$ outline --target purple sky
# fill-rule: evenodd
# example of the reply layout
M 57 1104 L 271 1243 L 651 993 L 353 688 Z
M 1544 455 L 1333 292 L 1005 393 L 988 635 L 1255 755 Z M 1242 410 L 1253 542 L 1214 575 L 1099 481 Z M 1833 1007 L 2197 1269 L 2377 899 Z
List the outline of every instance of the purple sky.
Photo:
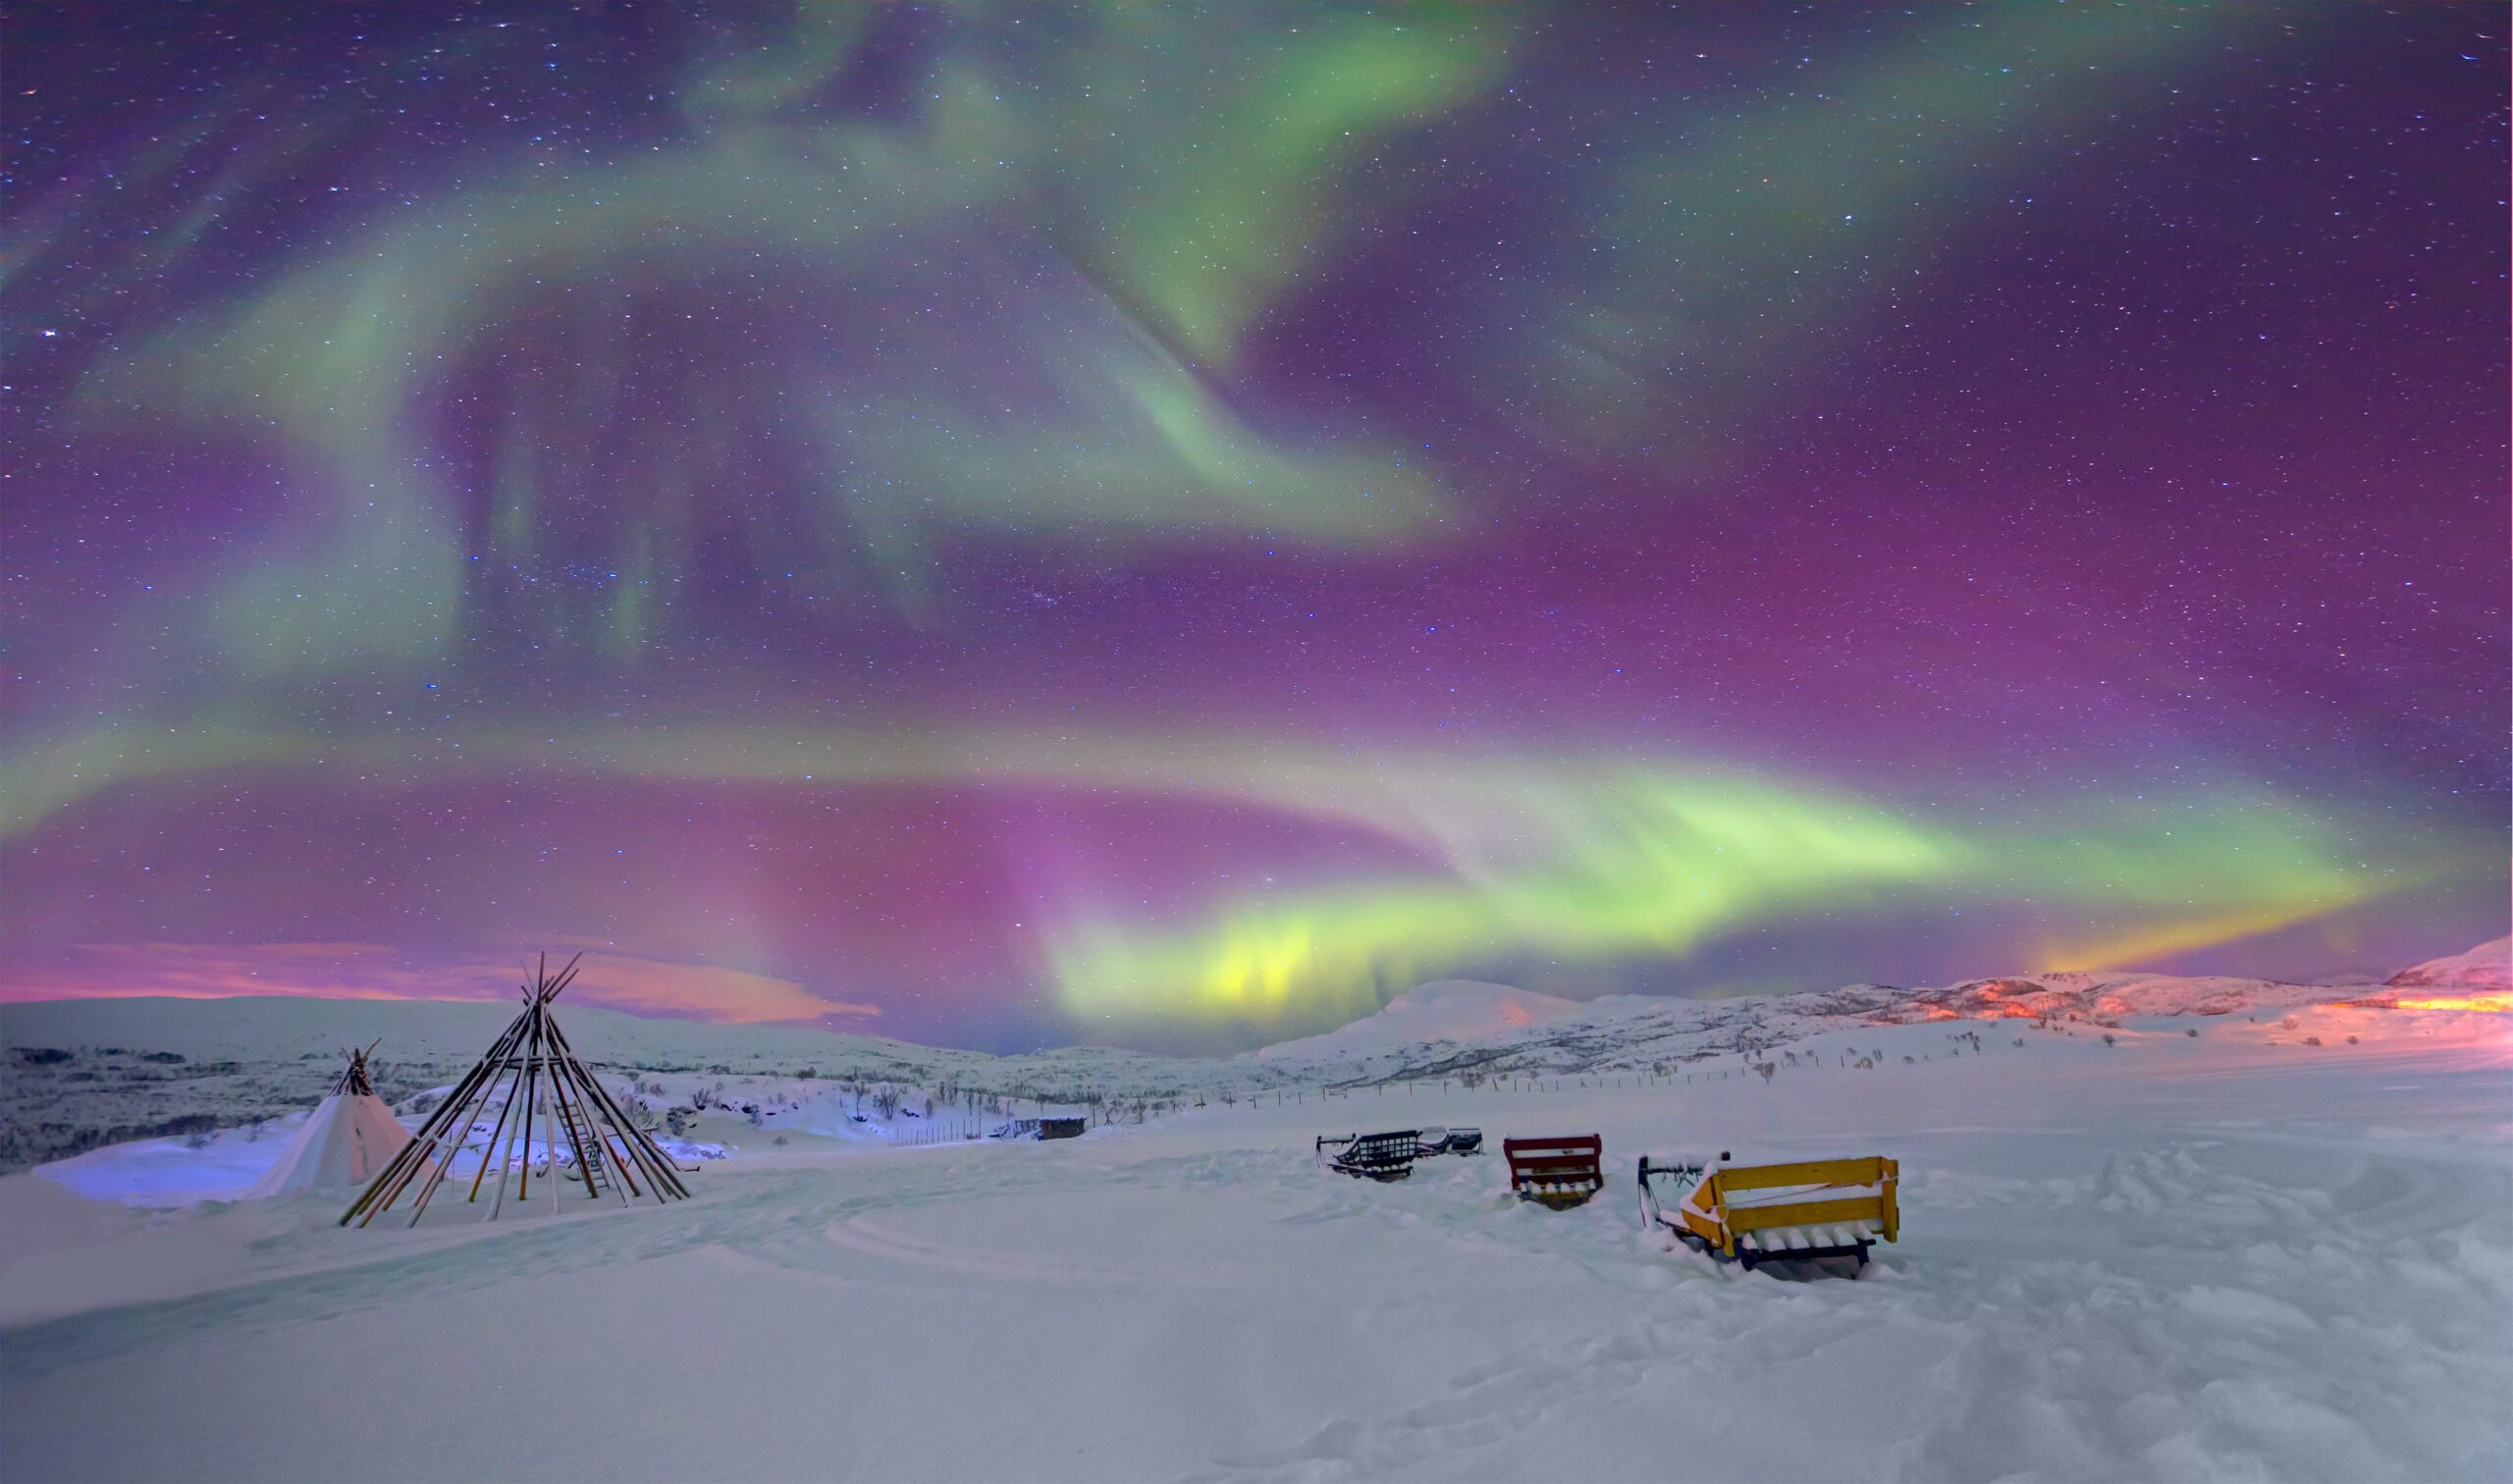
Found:
M 2112 965 L 2307 976 L 2384 970 L 2504 932 L 2507 913 L 2506 57 L 2503 7 L 1233 7 L 1125 11 L 130 5 L 10 12 L 6 754 L 0 757 L 0 997 L 130 992 L 491 995 L 527 949 L 591 945 L 585 999 L 669 1014 L 795 1020 L 999 1048 L 1079 1039 L 1226 1050 L 1333 1025 L 1428 977 L 1488 977 L 1557 992 L 1724 993 Z

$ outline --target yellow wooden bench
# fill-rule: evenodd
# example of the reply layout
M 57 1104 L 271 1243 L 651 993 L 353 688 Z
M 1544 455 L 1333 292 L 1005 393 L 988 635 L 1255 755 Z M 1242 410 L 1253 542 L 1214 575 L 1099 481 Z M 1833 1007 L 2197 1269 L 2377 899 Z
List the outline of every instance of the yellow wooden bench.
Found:
M 1751 1166 L 1655 1163 L 1643 1155 L 1638 1170 L 1644 1220 L 1669 1229 L 1687 1243 L 1750 1269 L 1762 1261 L 1852 1257 L 1863 1268 L 1874 1241 L 1898 1242 L 1898 1161 L 1874 1156 Z M 1652 1177 L 1678 1182 L 1663 1192 L 1682 1196 L 1672 1207 L 1663 1206 Z

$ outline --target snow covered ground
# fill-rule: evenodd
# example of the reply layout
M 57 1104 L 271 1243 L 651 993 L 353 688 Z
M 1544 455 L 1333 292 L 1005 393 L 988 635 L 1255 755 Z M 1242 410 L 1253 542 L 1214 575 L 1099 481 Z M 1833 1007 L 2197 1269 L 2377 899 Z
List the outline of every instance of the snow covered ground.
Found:
M 2504 1015 L 2326 1003 L 2337 992 L 2149 981 L 2141 1003 L 2233 1014 L 2108 1015 L 2101 986 L 2041 983 L 2083 1019 L 1939 1019 L 2015 1013 L 2013 984 L 1688 1007 L 1654 1001 L 1591 1005 L 1489 1025 L 1452 1004 L 1436 1043 L 1407 1046 L 1367 1029 L 1342 1046 L 1209 1064 L 1213 1098 L 1059 1143 L 905 1142 L 853 1124 L 774 1143 L 763 1126 L 691 1177 L 698 1198 L 674 1207 L 343 1232 L 335 1197 L 143 1210 L 80 1197 L 57 1178 L 0 1179 L 0 1441 L 9 1477 L 1125 1479 L 1558 1478 L 2504 1479 L 2513 1457 L 2513 1026 Z M 1723 1267 L 1640 1230 L 1631 1170 L 1638 1155 L 1724 1150 L 1746 1159 L 1887 1152 L 1901 1160 L 1904 1233 L 1862 1277 Z M 1320 1170 L 1313 1136 L 1433 1124 L 1481 1126 L 1489 1136 L 1602 1133 L 1610 1180 L 1595 1202 L 1559 1214 L 1512 1200 L 1501 1157 L 1426 1159 L 1410 1182 L 1373 1186 Z M 1446 1073 L 1321 1096 L 1316 1087 L 1392 1066 Z M 1250 1066 L 1299 1090 L 1245 1097 Z

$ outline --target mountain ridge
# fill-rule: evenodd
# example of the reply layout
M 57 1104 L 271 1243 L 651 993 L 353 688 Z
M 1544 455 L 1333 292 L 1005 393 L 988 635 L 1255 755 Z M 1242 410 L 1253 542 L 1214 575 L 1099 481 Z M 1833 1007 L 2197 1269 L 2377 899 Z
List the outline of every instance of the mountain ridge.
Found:
M 2378 1006 L 2392 1000 L 2363 984 L 2318 985 L 2232 978 L 2072 972 L 1970 980 L 1938 988 L 1860 983 L 1785 995 L 1699 999 L 1619 995 L 1581 1001 L 1474 980 L 1431 980 L 1338 1030 L 1229 1057 L 1192 1058 L 1087 1045 L 1001 1056 L 804 1027 L 724 1026 L 580 1007 L 566 1018 L 587 1061 L 614 1075 L 700 1077 L 753 1089 L 888 1086 L 1073 1105 L 1236 1098 L 1298 1088 L 1347 1088 L 1411 1081 L 1666 1072 L 1726 1057 L 1752 1066 L 1810 1036 L 1852 1027 L 2015 1019 L 2109 1026 L 2131 1018 L 2219 1016 L 2336 1001 Z M 285 1116 L 310 1104 L 340 1043 L 384 1034 L 377 1081 L 390 1099 L 441 1086 L 467 1071 L 512 1010 L 484 1002 L 334 1001 L 276 998 L 44 1001 L 0 1005 L 0 1091 L 13 1113 L 0 1135 L 0 1171 L 113 1142 L 169 1136 Z M 2401 971 L 2391 984 L 2456 962 L 2484 969 L 2499 942 Z

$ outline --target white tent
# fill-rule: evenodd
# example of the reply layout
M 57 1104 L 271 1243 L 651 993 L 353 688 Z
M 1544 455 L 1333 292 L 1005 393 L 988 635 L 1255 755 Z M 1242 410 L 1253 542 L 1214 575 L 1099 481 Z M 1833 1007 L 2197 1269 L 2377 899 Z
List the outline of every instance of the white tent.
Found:
M 369 1092 L 363 1095 L 330 1094 L 321 1101 L 276 1163 L 249 1192 L 246 1198 L 265 1198 L 319 1187 L 356 1187 L 372 1179 L 408 1140 L 408 1134 L 380 1098 Z
M 349 1065 L 275 1163 L 247 1193 L 246 1198 L 262 1199 L 316 1188 L 362 1186 L 383 1170 L 409 1140 L 408 1133 L 373 1089 L 364 1065 L 365 1052 L 351 1051 Z

